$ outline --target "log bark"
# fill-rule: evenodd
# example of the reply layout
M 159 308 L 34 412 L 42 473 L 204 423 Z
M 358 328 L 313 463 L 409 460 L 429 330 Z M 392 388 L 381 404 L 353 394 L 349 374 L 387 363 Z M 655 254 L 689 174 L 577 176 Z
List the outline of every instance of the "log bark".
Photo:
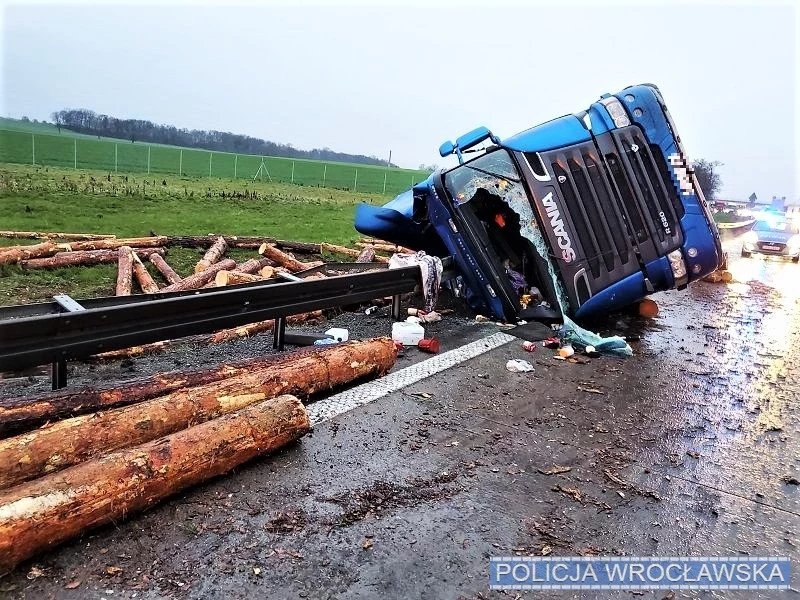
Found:
M 202 259 L 195 265 L 194 272 L 199 273 L 209 268 L 214 264 L 218 262 L 228 249 L 228 245 L 223 236 L 219 236 L 216 240 L 206 252 Z
M 270 260 L 292 272 L 300 271 L 306 269 L 307 266 L 293 257 L 283 252 L 276 247 L 267 243 L 263 243 L 259 249 L 259 253 Z
M 15 239 L 47 239 L 51 240 L 55 239 L 72 240 L 95 240 L 111 238 L 115 238 L 115 234 L 98 234 L 76 233 L 48 232 L 9 231 L 0 231 L 0 237 Z
M 37 244 L 0 248 L 0 264 L 13 264 L 28 259 L 51 256 L 58 252 L 58 247 L 50 240 Z
M 170 495 L 224 473 L 256 457 L 275 450 L 298 439 L 310 430 L 308 414 L 298 399 L 291 396 L 281 396 L 189 428 L 143 445 L 118 452 L 82 464 L 62 473 L 51 475 L 0 493 L 0 573 L 7 572 L 23 561 L 92 527 L 123 519 L 131 513 L 146 509 Z
M 262 268 L 273 265 L 272 261 L 266 258 L 252 258 L 237 266 L 235 270 L 242 273 L 254 274 L 259 272 Z
M 84 241 L 72 241 L 58 245 L 61 250 L 66 251 L 81 251 L 111 249 L 117 249 L 123 246 L 128 246 L 134 248 L 146 248 L 163 246 L 167 240 L 167 236 L 155 236 L 155 237 L 107 239 Z
M 393 244 L 380 244 L 376 243 L 370 244 L 359 242 L 355 244 L 360 248 L 365 248 L 370 245 L 375 251 L 379 251 L 393 253 L 400 253 L 413 254 L 416 252 L 408 248 Z
M 276 276 L 277 273 L 281 271 L 286 272 L 286 270 L 281 267 L 276 268 L 271 266 L 265 266 L 258 271 L 260 276 L 264 279 L 270 279 Z
M 356 260 L 357 263 L 363 263 L 374 262 L 376 255 L 374 247 L 368 244 L 359 254 Z
M 275 238 L 259 236 L 229 236 L 225 235 L 224 238 L 229 247 L 236 248 L 250 248 L 257 249 L 264 243 L 269 243 L 274 244 L 279 247 L 310 254 L 320 254 L 320 244 L 285 240 L 276 240 Z M 163 245 L 170 246 L 176 246 L 197 248 L 204 247 L 206 248 L 218 239 L 219 235 L 207 235 L 205 236 L 167 236 L 167 242 Z
M 215 277 L 215 287 L 221 287 L 245 283 L 249 283 L 261 281 L 265 279 L 259 275 L 244 273 L 237 271 L 232 271 L 222 270 L 217 273 Z
M 118 258 L 118 250 L 93 250 L 91 251 L 60 252 L 51 257 L 30 259 L 21 261 L 21 266 L 28 269 L 43 268 L 53 268 L 77 266 L 90 266 L 117 262 Z M 153 253 L 164 255 L 164 248 L 137 248 L 133 251 L 141 258 L 149 257 Z
M 236 264 L 234 260 L 230 259 L 224 259 L 205 270 L 190 276 L 177 283 L 168 286 L 160 290 L 161 293 L 190 290 L 199 288 L 210 282 L 212 282 L 219 271 L 226 270 L 231 270 L 235 269 Z
M 134 255 L 132 249 L 127 246 L 122 246 L 117 250 L 118 258 L 118 270 L 116 286 L 116 296 L 130 296 L 132 293 L 132 279 Z
M 209 344 L 225 342 L 234 339 L 246 337 L 267 331 L 271 331 L 274 327 L 274 320 L 271 319 L 234 328 L 224 329 L 212 335 L 208 341 Z M 314 312 L 304 313 L 287 317 L 287 324 L 294 325 L 305 323 L 311 320 L 318 320 L 322 318 L 322 311 L 312 311 Z
M 386 337 L 360 344 L 343 344 L 315 353 L 298 353 L 293 360 L 287 360 L 278 368 L 265 368 L 195 387 L 185 388 L 136 404 L 71 418 L 48 425 L 37 430 L 0 441 L 0 489 L 82 462 L 100 454 L 140 444 L 173 432 L 285 393 L 306 395 L 350 382 L 358 378 L 385 372 L 396 360 L 395 344 Z
M 159 288 L 141 260 L 135 253 L 131 252 L 131 254 L 133 261 L 133 273 L 143 293 L 148 294 L 152 294 L 158 292 Z
M 182 279 L 159 254 L 151 254 L 149 257 L 150 262 L 155 266 L 169 284 L 175 284 L 180 283 Z
M 188 343 L 195 340 L 200 341 L 203 336 L 191 336 L 186 338 L 181 338 L 173 340 L 165 340 L 122 349 L 114 350 L 92 355 L 89 359 L 98 361 L 117 360 L 127 358 L 131 358 L 153 354 L 164 351 L 172 347 Z
M 356 258 L 360 255 L 360 251 L 337 245 L 325 243 L 324 242 L 320 244 L 321 250 L 344 255 L 351 257 Z
M 63 390 L 0 400 L 0 438 L 31 429 L 44 423 L 63 418 L 136 403 L 183 388 L 196 387 L 213 382 L 262 370 L 276 372 L 284 368 L 287 363 L 297 362 L 297 369 L 303 369 L 305 364 L 318 361 L 337 362 L 329 357 L 331 348 L 318 349 L 314 348 L 290 354 L 274 355 L 221 364 L 211 369 L 201 369 L 160 373 L 148 377 L 131 380 L 118 384 L 72 391 Z M 374 355 L 380 370 L 375 374 L 381 374 L 392 366 L 382 345 L 374 345 L 373 340 L 348 342 L 347 346 L 355 357 Z M 196 336 L 206 341 L 206 336 Z

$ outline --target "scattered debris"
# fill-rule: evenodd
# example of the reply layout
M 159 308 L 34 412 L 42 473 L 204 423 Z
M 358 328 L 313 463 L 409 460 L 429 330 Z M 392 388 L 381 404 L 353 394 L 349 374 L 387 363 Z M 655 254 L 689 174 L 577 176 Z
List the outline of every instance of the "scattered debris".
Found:
M 537 468 L 537 471 L 542 474 L 547 475 L 552 475 L 565 473 L 571 471 L 572 469 L 571 467 L 556 465 L 548 469 Z
M 511 359 L 506 364 L 506 369 L 511 372 L 530 372 L 534 371 L 534 367 L 530 362 L 519 359 Z
M 791 485 L 796 485 L 794 486 L 800 485 L 800 479 L 799 481 L 797 477 L 788 475 L 781 478 L 782 481 L 786 484 Z

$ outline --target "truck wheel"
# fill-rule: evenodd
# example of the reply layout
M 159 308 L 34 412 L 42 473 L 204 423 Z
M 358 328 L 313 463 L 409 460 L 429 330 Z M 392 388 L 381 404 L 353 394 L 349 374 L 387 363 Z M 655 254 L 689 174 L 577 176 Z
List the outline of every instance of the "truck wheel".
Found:
M 793 263 L 797 263 L 800 262 L 800 256 L 796 256 L 798 257 L 793 257 L 792 260 Z
M 746 251 L 743 249 L 742 248 L 741 255 L 742 257 L 747 258 L 751 257 L 751 253 Z

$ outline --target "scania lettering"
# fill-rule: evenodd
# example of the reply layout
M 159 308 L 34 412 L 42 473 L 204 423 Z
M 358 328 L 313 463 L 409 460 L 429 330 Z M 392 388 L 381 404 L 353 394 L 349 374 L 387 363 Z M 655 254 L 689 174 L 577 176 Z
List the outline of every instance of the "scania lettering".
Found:
M 620 309 L 656 291 L 679 289 L 719 268 L 723 258 L 719 235 L 660 91 L 653 84 L 631 86 L 614 95 L 606 94 L 583 111 L 559 117 L 503 140 L 482 126 L 440 146 L 441 157 L 456 155 L 459 165 L 437 171 L 384 206 L 358 205 L 355 226 L 360 232 L 432 254 L 453 256 L 473 310 L 509 321 L 536 320 L 547 323 L 558 323 L 564 313 L 577 318 Z M 478 156 L 466 161 L 469 152 Z

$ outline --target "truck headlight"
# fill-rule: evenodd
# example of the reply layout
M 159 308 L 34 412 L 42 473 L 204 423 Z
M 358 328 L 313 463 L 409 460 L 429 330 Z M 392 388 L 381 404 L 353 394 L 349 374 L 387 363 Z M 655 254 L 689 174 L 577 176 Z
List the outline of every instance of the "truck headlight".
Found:
M 675 282 L 676 287 L 684 285 L 688 282 L 687 268 L 680 249 L 676 249 L 667 255 Z
M 630 120 L 624 108 L 618 99 L 614 97 L 610 97 L 599 100 L 604 105 L 612 119 L 616 127 L 625 127 L 630 125 Z

